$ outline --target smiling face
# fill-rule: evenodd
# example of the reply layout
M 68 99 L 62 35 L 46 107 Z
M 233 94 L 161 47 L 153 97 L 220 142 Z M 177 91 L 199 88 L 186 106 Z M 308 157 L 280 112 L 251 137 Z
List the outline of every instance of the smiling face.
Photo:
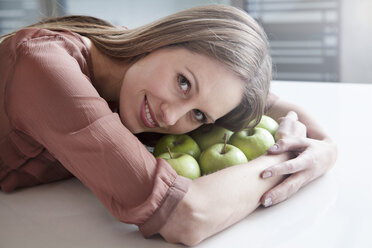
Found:
M 198 127 L 204 123 L 212 123 L 232 110 L 240 103 L 243 93 L 243 81 L 221 63 L 204 55 L 194 53 L 182 48 L 164 48 L 153 52 L 135 63 L 128 69 L 124 77 L 120 93 L 120 117 L 125 126 L 133 133 L 147 132 L 170 133 L 186 133 Z

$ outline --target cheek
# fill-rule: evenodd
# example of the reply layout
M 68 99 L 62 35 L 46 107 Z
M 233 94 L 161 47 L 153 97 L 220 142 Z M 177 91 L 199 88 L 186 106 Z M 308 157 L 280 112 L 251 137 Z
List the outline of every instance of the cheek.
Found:
M 144 93 L 149 97 L 150 101 L 152 101 L 155 106 L 159 107 L 161 103 L 163 103 L 172 104 L 172 103 L 176 104 L 179 99 L 179 95 L 176 91 L 175 85 L 167 78 L 161 79 L 158 78 L 153 80 L 152 81 L 151 83 L 146 85 L 146 87 L 143 87 Z M 157 110 L 160 111 L 160 109 Z
M 153 73 L 147 77 L 146 82 L 146 88 L 147 90 L 152 92 L 157 95 L 166 93 L 168 94 L 174 89 L 176 81 L 173 78 L 170 74 L 160 70 Z
M 163 98 L 163 96 L 166 96 L 170 94 L 169 89 L 170 88 L 166 86 L 165 83 L 155 83 L 155 82 L 149 85 L 144 89 L 146 92 L 146 93 L 159 98 Z

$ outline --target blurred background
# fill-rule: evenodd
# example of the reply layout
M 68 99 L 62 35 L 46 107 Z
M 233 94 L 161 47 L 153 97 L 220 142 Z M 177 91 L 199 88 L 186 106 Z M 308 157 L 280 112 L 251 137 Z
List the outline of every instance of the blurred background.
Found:
M 129 28 L 136 27 L 180 10 L 199 5 L 215 3 L 236 6 L 248 12 L 263 26 L 269 37 L 274 66 L 274 80 L 286 80 L 326 82 L 372 83 L 372 0 L 213 0 L 81 0 L 0 0 L 0 35 L 10 32 L 24 26 L 38 21 L 45 17 L 75 14 L 89 15 L 105 19 L 117 25 L 123 25 Z

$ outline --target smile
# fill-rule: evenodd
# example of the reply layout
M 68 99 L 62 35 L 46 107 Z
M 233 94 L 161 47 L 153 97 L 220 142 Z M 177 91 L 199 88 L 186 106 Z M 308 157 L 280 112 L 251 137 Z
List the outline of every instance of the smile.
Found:
M 141 109 L 141 118 L 143 122 L 145 125 L 146 126 L 150 128 L 154 128 L 158 126 L 156 120 L 154 116 L 154 114 L 149 106 L 146 95 L 145 98 L 142 104 Z

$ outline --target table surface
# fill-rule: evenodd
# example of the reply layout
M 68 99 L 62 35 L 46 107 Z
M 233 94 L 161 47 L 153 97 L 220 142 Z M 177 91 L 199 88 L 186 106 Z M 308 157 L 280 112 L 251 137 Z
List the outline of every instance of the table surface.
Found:
M 287 201 L 266 209 L 260 208 L 242 221 L 201 243 L 197 247 L 296 247 L 348 247 L 372 247 L 372 210 L 372 179 L 372 166 L 370 158 L 372 151 L 371 113 L 372 107 L 372 85 L 333 83 L 285 82 L 273 82 L 271 90 L 281 97 L 306 108 L 325 128 L 338 144 L 339 156 L 336 165 L 329 173 L 313 182 L 301 190 Z M 106 247 L 110 248 L 121 247 L 183 247 L 180 245 L 168 244 L 159 236 L 149 239 L 144 239 L 135 226 L 120 223 L 109 214 L 91 192 L 75 179 L 63 181 L 22 190 L 9 194 L 0 193 L 0 248 L 36 247 L 41 248 L 75 247 L 84 248 Z

